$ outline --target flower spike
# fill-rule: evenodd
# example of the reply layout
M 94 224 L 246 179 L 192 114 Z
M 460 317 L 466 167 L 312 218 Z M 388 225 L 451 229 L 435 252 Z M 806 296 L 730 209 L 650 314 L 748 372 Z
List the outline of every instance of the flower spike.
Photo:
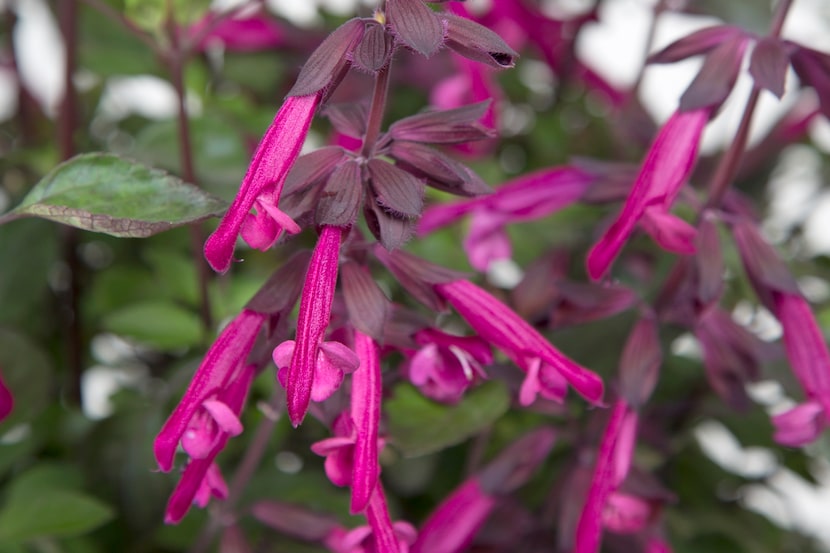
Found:
M 299 154 L 307 134 L 312 118 L 321 98 L 321 92 L 309 96 L 289 97 L 277 113 L 274 120 L 261 141 L 240 187 L 239 192 L 217 228 L 205 243 L 205 256 L 213 269 L 219 272 L 226 272 L 230 266 L 237 237 L 244 226 L 249 227 L 247 235 L 257 248 L 268 249 L 285 229 L 296 234 L 300 228 L 276 207 L 286 176 Z M 249 211 L 256 206 L 257 214 L 252 216 Z

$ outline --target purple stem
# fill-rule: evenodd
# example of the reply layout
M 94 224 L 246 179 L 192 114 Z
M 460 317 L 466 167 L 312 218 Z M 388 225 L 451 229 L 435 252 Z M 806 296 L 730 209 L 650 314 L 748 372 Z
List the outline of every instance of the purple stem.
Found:
M 761 91 L 757 85 L 753 85 L 753 88 L 748 99 L 735 137 L 729 148 L 722 157 L 710 184 L 710 193 L 704 209 L 701 213 L 707 209 L 717 207 L 722 200 L 739 169 L 741 158 L 745 152 L 752 120 Z M 776 7 L 770 27 L 769 36 L 776 37 L 780 35 L 786 16 L 792 4 L 792 0 L 781 0 Z
M 370 110 L 367 122 L 367 129 L 363 141 L 361 152 L 361 156 L 368 158 L 373 154 L 373 151 L 380 133 L 387 99 L 389 86 L 390 63 L 379 70 L 376 76 Z

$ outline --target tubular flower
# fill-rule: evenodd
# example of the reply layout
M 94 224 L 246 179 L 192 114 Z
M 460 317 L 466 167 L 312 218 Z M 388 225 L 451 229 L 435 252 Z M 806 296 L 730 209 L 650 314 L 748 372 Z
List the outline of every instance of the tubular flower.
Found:
M 14 399 L 10 389 L 6 385 L 2 378 L 0 378 L 0 422 L 7 418 L 12 411 L 14 406 Z
M 477 337 L 454 336 L 429 327 L 416 333 L 415 340 L 422 347 L 412 355 L 408 364 L 408 375 L 411 382 L 418 387 L 426 396 L 436 400 L 451 403 L 459 401 L 467 389 L 478 379 L 487 378 L 482 366 L 492 362 L 492 355 L 488 344 Z
M 530 325 L 505 305 L 482 289 L 466 280 L 458 280 L 434 285 L 437 293 L 450 303 L 480 336 L 500 349 L 527 374 L 520 395 L 520 401 L 524 406 L 532 403 L 537 394 L 559 401 L 563 400 L 567 382 L 581 395 L 594 404 L 601 404 L 603 392 L 603 383 L 597 375 L 568 358 L 553 346 Z
M 329 397 L 341 384 L 345 373 L 353 372 L 359 364 L 358 356 L 342 343 L 323 340 L 330 321 L 332 304 L 338 275 L 340 242 L 343 230 L 338 227 L 324 226 L 309 264 L 301 297 L 297 326 L 296 341 L 289 340 L 279 345 L 273 352 L 273 359 L 279 370 L 278 377 L 287 392 L 288 414 L 295 427 L 302 422 L 311 400 L 322 401 Z
M 221 440 L 222 434 L 237 434 L 242 430 L 233 409 L 225 398 L 230 397 L 236 400 L 238 391 L 231 394 L 228 390 L 238 382 L 247 370 L 245 361 L 267 316 L 246 308 L 225 328 L 208 351 L 181 401 L 165 423 L 154 442 L 154 454 L 161 470 L 165 472 L 171 470 L 176 450 L 180 442 L 191 457 L 202 458 L 213 450 L 215 443 Z
M 169 524 L 179 522 L 187 512 L 192 502 L 204 508 L 212 495 L 223 500 L 227 495 L 227 488 L 217 466 L 214 461 L 219 452 L 224 448 L 229 438 L 242 432 L 242 427 L 238 417 L 244 405 L 255 371 L 254 365 L 245 365 L 229 386 L 220 392 L 216 400 L 205 403 L 203 411 L 192 420 L 182 439 L 182 446 L 191 458 L 169 500 L 164 520 Z
M 774 292 L 775 314 L 784 328 L 784 345 L 794 372 L 808 398 L 805 403 L 772 418 L 775 430 L 774 439 L 781 444 L 793 446 L 800 446 L 814 441 L 825 427 L 830 426 L 830 353 L 822 333 L 806 300 L 801 295 Z
M 601 441 L 588 494 L 581 512 L 577 528 L 574 553 L 595 553 L 599 548 L 603 526 L 618 532 L 632 532 L 643 528 L 650 521 L 651 509 L 646 502 L 640 499 L 617 491 L 628 473 L 632 458 L 636 435 L 638 415 L 624 400 L 618 400 L 611 411 L 610 417 Z
M 830 351 L 809 305 L 801 294 L 793 277 L 772 246 L 766 242 L 755 225 L 750 221 L 742 219 L 733 223 L 733 234 L 747 274 L 761 301 L 772 311 L 783 327 L 783 339 L 786 353 L 793 371 L 807 397 L 807 402 L 772 419 L 776 429 L 775 440 L 784 445 L 798 446 L 813 442 L 823 429 L 830 424 Z
M 588 274 L 596 281 L 604 276 L 639 222 L 664 249 L 687 254 L 693 253 L 694 228 L 669 212 L 677 195 L 694 167 L 701 135 L 709 119 L 711 108 L 707 107 L 687 112 L 677 111 L 663 126 L 652 144 L 631 190 L 618 217 L 589 252 L 587 262 Z
M 276 207 L 286 176 L 300 152 L 322 93 L 318 93 L 305 96 L 293 96 L 286 99 L 258 146 L 252 161 L 240 186 L 239 192 L 217 228 L 205 244 L 205 256 L 212 267 L 219 272 L 226 272 L 230 265 L 237 236 L 242 230 L 243 236 L 250 245 L 263 250 L 269 248 L 284 230 L 294 233 L 299 232 L 299 227 Z M 257 209 L 254 216 L 250 212 L 252 208 Z

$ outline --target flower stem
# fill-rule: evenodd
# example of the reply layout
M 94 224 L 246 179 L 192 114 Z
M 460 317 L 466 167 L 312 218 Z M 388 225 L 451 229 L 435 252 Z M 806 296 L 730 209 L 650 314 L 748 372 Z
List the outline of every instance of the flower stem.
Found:
M 367 158 L 371 156 L 380 133 L 388 94 L 390 68 L 391 62 L 379 70 L 376 76 L 370 110 L 367 122 L 367 128 L 361 151 L 361 155 Z
M 69 398 L 75 404 L 81 404 L 81 383 L 83 368 L 83 353 L 81 319 L 80 315 L 81 275 L 82 266 L 78 256 L 79 234 L 75 228 L 64 227 L 61 232 L 63 244 L 63 253 L 68 272 L 68 287 L 63 299 L 67 346 L 68 364 L 70 373 Z M 75 134 L 77 129 L 77 98 L 73 80 L 77 61 L 77 31 L 78 7 L 77 0 L 63 0 L 59 5 L 58 17 L 66 51 L 64 74 L 64 95 L 60 104 L 57 132 L 61 160 L 68 160 L 76 154 Z
M 165 58 L 178 101 L 177 122 L 180 150 L 180 157 L 182 173 L 184 180 L 198 187 L 199 185 L 195 171 L 190 128 L 186 105 L 186 93 L 184 83 L 184 71 L 186 60 L 186 54 L 180 47 L 175 24 L 171 22 L 169 31 L 172 45 L 171 50 Z M 195 223 L 189 226 L 191 245 L 191 254 L 197 270 L 198 286 L 200 301 L 200 314 L 206 331 L 212 328 L 212 319 L 208 286 L 211 274 L 202 252 L 205 236 L 199 223 Z
M 718 165 L 709 187 L 709 196 L 703 211 L 707 209 L 717 207 L 723 199 L 739 168 L 741 159 L 745 152 L 752 120 L 762 90 L 754 84 L 746 105 L 736 134 L 729 148 L 723 155 Z M 777 5 L 772 20 L 769 33 L 769 37 L 776 37 L 780 35 L 787 14 L 792 4 L 792 0 L 780 0 Z

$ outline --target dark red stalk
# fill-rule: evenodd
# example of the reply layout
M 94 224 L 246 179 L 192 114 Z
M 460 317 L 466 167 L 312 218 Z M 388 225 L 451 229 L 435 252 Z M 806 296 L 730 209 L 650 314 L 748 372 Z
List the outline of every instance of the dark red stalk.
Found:
M 738 171 L 741 159 L 745 153 L 752 121 L 761 90 L 756 84 L 753 88 L 748 99 L 735 137 L 727 151 L 722 156 L 709 187 L 709 196 L 704 210 L 718 206 L 722 200 Z M 779 36 L 788 12 L 793 0 L 780 0 L 776 7 L 770 28 L 769 36 L 775 37 Z
M 379 70 L 376 76 L 370 110 L 368 117 L 366 130 L 361 151 L 361 155 L 367 158 L 371 156 L 380 133 L 388 94 L 389 83 L 390 65 L 388 64 Z
M 82 268 L 78 255 L 79 234 L 76 229 L 69 227 L 61 227 L 64 260 L 68 268 L 68 287 L 63 299 L 63 308 L 64 326 L 67 330 L 66 338 L 69 372 L 70 370 L 69 397 L 74 404 L 81 404 L 81 382 L 83 367 L 81 317 L 80 319 L 81 272 Z M 77 0 L 63 0 L 58 7 L 58 17 L 66 51 L 64 78 L 64 95 L 59 108 L 57 131 L 60 156 L 62 160 L 68 160 L 76 154 L 75 135 L 77 128 L 77 99 L 73 81 L 77 59 Z
M 186 105 L 186 93 L 184 83 L 184 71 L 187 59 L 187 54 L 184 50 L 178 38 L 178 26 L 171 17 L 168 21 L 168 34 L 171 41 L 170 51 L 162 58 L 166 61 L 172 84 L 175 90 L 178 102 L 177 125 L 179 139 L 182 176 L 184 180 L 198 187 L 199 185 L 195 171 L 189 122 Z M 212 327 L 212 319 L 208 289 L 211 272 L 203 256 L 203 247 L 205 236 L 199 223 L 195 223 L 189 226 L 191 245 L 191 254 L 197 270 L 198 285 L 200 300 L 200 313 L 206 332 Z

